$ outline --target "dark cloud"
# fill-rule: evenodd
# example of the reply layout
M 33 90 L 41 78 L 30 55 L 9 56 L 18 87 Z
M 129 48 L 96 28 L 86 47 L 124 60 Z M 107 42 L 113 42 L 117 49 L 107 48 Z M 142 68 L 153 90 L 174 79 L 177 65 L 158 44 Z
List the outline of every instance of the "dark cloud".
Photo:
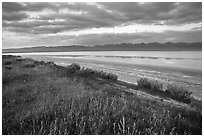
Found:
M 3 2 L 2 4 L 2 8 L 3 12 L 8 12 L 9 13 L 14 12 L 18 12 L 26 10 L 26 7 L 21 4 L 22 3 L 10 2 Z
M 164 17 L 165 15 L 167 22 L 167 24 L 180 24 L 184 23 L 201 22 L 202 20 L 202 3 L 196 2 L 198 3 L 182 3 L 178 4 L 176 8 L 167 13 L 164 13 L 163 15 L 159 14 Z
M 167 24 L 177 24 L 197 22 L 201 22 L 202 10 L 202 3 L 173 3 L 167 2 L 163 3 L 159 2 L 151 3 L 143 3 L 145 4 L 131 2 L 123 3 L 98 3 L 94 4 L 88 3 L 76 3 L 72 4 L 66 3 L 34 3 L 36 2 L 28 3 L 8 3 L 4 2 L 2 5 L 3 9 L 3 21 L 14 21 L 14 22 L 9 25 L 4 23 L 3 27 L 7 27 L 13 25 L 12 27 L 36 27 L 49 25 L 53 25 L 53 23 L 48 23 L 47 19 L 48 20 L 63 19 L 63 22 L 55 22 L 55 25 L 66 25 L 69 27 L 57 27 L 59 28 L 76 29 L 80 29 L 98 27 L 111 27 L 119 25 L 126 23 L 140 23 L 153 24 L 151 23 L 159 24 L 159 21 L 163 21 Z M 27 23 L 23 22 L 20 23 L 15 21 L 25 19 L 30 17 L 24 12 L 41 11 L 44 9 L 49 9 L 55 11 L 54 13 L 50 14 L 39 15 L 39 18 L 38 18 L 32 22 Z M 81 12 L 81 14 L 77 14 L 67 13 L 60 13 L 60 10 L 66 9 L 65 8 L 73 12 Z M 60 33 L 62 30 L 59 30 Z
M 112 26 L 106 22 L 100 22 L 96 20 L 95 21 L 91 20 L 76 20 L 60 21 L 56 21 L 50 22 L 46 20 L 40 20 L 42 21 L 24 22 L 17 22 L 19 21 L 8 22 L 10 23 L 3 21 L 2 26 L 8 30 L 11 31 L 16 32 L 27 33 L 44 34 L 46 33 L 44 32 L 50 33 L 54 33 L 66 31 L 71 30 L 79 30 L 87 28 L 91 27 L 89 26 L 95 27 L 108 26 L 108 25 Z
M 164 20 L 168 24 L 169 21 L 172 24 L 186 23 L 191 22 L 196 22 L 200 21 L 201 23 L 202 11 L 202 4 L 201 2 L 193 3 L 178 3 L 164 2 L 146 3 L 142 4 L 138 3 L 134 3 L 130 2 L 131 3 L 100 3 L 103 5 L 107 8 L 113 10 L 111 11 L 116 11 L 121 13 L 122 15 L 126 17 L 125 21 L 131 21 L 143 23 L 152 23 L 152 21 L 160 20 Z
M 127 2 L 123 3 L 117 2 L 93 3 L 84 3 L 80 2 L 74 3 L 55 3 L 41 2 L 37 3 L 33 2 L 20 3 L 12 2 L 2 2 L 2 24 L 3 36 L 5 32 L 14 32 L 20 35 L 29 36 L 29 35 L 36 36 L 40 34 L 54 34 L 66 31 L 74 31 L 95 28 L 107 27 L 111 28 L 118 26 L 136 23 L 140 24 L 169 25 L 169 26 L 174 25 L 179 26 L 183 24 L 198 23 L 202 22 L 202 2 L 187 2 L 183 3 L 161 2 L 145 3 Z M 191 31 L 185 32 L 175 32 L 149 33 L 125 34 L 107 34 L 85 35 L 77 37 L 71 37 L 59 36 L 45 38 L 39 40 L 41 43 L 50 41 L 66 45 L 65 43 L 88 44 L 86 45 L 118 43 L 128 42 L 133 43 L 141 42 L 178 41 L 202 41 L 201 37 L 202 27 L 201 25 Z M 41 12 L 45 12 L 42 15 Z
M 162 19 L 164 18 L 157 18 L 157 14 L 160 13 L 166 13 L 175 8 L 175 4 L 173 3 L 147 3 L 143 4 L 130 2 L 128 3 L 100 3 L 103 5 L 108 9 L 110 9 L 115 12 L 118 12 L 125 17 L 127 17 L 123 19 L 126 21 L 135 21 L 135 22 L 143 20 L 145 22 L 149 22 L 150 24 L 152 20 Z
M 25 31 L 28 32 L 32 32 L 39 33 L 40 35 L 40 31 L 35 31 L 39 27 L 48 26 L 47 29 L 53 29 L 51 30 L 55 30 L 53 32 L 59 32 L 67 30 L 75 29 L 80 29 L 96 27 L 111 27 L 111 26 L 120 24 L 117 20 L 117 16 L 115 16 L 103 10 L 98 9 L 96 6 L 87 4 L 85 3 L 77 3 L 73 5 L 72 4 L 62 3 L 26 3 L 22 4 L 16 3 L 4 3 L 3 14 L 3 27 L 13 27 L 8 30 L 13 31 L 23 32 L 24 28 L 29 28 L 33 30 L 34 31 Z M 55 13 L 43 15 L 39 16 L 39 18 L 30 22 L 17 22 L 17 20 L 28 18 L 28 16 L 22 11 L 41 11 L 44 9 L 51 9 L 55 11 Z M 74 14 L 70 14 L 68 13 L 64 14 L 60 14 L 60 10 L 64 8 L 67 8 L 75 12 L 85 12 L 87 13 L 82 15 Z M 48 20 L 54 20 L 57 19 L 61 19 L 65 20 L 63 21 L 48 22 Z M 42 33 L 47 32 L 44 30 L 41 29 Z M 8 23 L 4 21 L 13 21 Z M 54 26 L 55 24 L 56 28 L 52 28 Z M 13 11 L 17 11 L 15 12 L 13 14 Z M 18 14 L 20 16 L 15 16 Z M 53 31 L 47 31 L 48 32 L 52 32 Z M 52 26 L 52 27 L 49 28 L 49 26 Z M 58 28 L 59 30 L 56 29 Z
M 2 5 L 2 20 L 5 21 L 17 21 L 25 19 L 29 17 L 26 13 L 20 11 L 27 9 L 22 5 L 23 4 L 12 2 L 3 2 Z
M 40 3 L 34 2 L 21 3 L 13 2 L 3 2 L 2 5 L 2 10 L 5 12 L 16 12 L 31 11 L 42 11 L 42 10 L 47 8 L 51 9 L 55 9 L 57 7 L 54 5 L 58 3 L 38 2 Z
M 2 15 L 2 20 L 7 21 L 17 21 L 22 20 L 27 18 L 29 16 L 25 13 L 21 13 L 17 12 L 11 13 L 3 12 Z

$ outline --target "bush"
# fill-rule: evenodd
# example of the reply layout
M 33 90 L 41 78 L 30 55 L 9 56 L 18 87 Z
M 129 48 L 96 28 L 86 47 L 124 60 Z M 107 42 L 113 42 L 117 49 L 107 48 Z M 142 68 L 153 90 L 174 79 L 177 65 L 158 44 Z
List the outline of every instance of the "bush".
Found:
M 76 74 L 76 71 L 77 73 L 80 69 L 81 68 L 78 64 L 74 63 L 70 65 L 67 67 L 67 70 L 70 75 L 71 74 Z
M 24 60 L 20 57 L 16 57 L 16 61 L 21 61 Z
M 181 87 L 179 87 L 175 85 L 168 85 L 166 91 L 166 93 L 170 94 L 170 96 L 174 99 L 181 101 L 185 103 L 191 103 L 190 96 L 192 93 L 193 92 L 190 92 L 187 90 Z
M 109 73 L 104 72 L 100 72 L 102 73 L 99 73 L 99 76 L 103 78 L 108 79 L 115 81 L 117 81 L 118 78 L 117 75 Z
M 168 85 L 166 90 L 163 90 L 163 86 L 162 83 L 156 80 L 151 80 L 147 78 L 140 78 L 137 82 L 138 84 L 136 85 L 140 88 L 142 88 L 149 89 L 151 92 L 158 91 L 161 93 L 166 93 L 165 96 L 167 96 L 178 101 L 180 101 L 186 103 L 191 103 L 190 94 L 191 96 L 192 92 L 190 92 L 182 87 L 179 87 L 175 85 Z
M 3 65 L 11 65 L 12 63 L 12 61 L 3 61 Z
M 29 63 L 25 63 L 23 67 L 26 68 L 31 68 L 35 67 L 35 64 L 32 62 L 27 62 Z
M 16 57 L 21 57 L 19 56 L 7 55 L 3 55 L 2 58 L 3 59 L 13 58 Z
M 114 74 L 108 73 L 108 79 L 110 79 L 116 81 L 117 81 L 118 77 L 118 76 Z
M 8 69 L 12 69 L 12 65 L 6 65 L 5 68 Z
M 49 61 L 45 63 L 48 65 L 52 65 L 56 64 L 52 61 Z
M 35 60 L 32 62 L 36 65 L 44 65 L 47 64 L 43 61 L 39 61 Z
M 137 82 L 138 87 L 143 88 L 151 89 L 153 91 L 162 91 L 163 90 L 163 86 L 162 83 L 157 80 L 152 80 L 145 78 L 140 78 Z
M 110 73 L 108 73 L 101 71 L 93 70 L 89 68 L 84 68 L 84 67 L 77 73 L 82 76 L 87 77 L 93 75 L 91 76 L 96 76 L 100 78 L 107 79 L 111 80 L 116 81 L 118 80 L 118 76 L 114 74 Z

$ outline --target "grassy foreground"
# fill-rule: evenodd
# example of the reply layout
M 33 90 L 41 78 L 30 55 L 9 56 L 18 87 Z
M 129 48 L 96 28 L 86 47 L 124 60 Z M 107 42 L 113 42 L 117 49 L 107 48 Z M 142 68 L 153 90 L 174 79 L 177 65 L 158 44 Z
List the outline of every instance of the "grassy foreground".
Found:
M 188 102 L 185 102 L 186 99 L 178 99 L 173 96 L 173 90 L 178 89 L 171 87 L 167 90 L 169 94 L 161 91 L 160 86 L 149 84 L 144 80 L 137 85 L 128 84 L 124 82 L 118 81 L 116 75 L 92 70 L 87 68 L 82 68 L 76 64 L 66 67 L 58 66 L 52 62 L 47 62 L 37 61 L 30 59 L 23 59 L 18 56 L 3 56 L 2 63 L 2 134 L 59 134 L 63 135 L 68 134 L 118 134 L 122 135 L 145 134 L 202 134 L 202 111 L 201 109 L 202 103 L 190 98 L 190 93 L 185 91 L 185 97 L 187 96 Z M 140 83 L 146 83 L 147 86 Z

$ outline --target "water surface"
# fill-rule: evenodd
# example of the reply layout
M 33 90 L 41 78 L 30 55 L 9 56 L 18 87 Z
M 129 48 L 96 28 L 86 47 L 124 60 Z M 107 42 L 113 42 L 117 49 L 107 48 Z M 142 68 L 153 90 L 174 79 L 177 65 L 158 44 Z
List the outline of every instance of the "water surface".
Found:
M 17 54 L 30 56 L 28 55 L 37 56 L 46 56 L 52 58 L 75 58 L 87 60 L 103 61 L 110 62 L 116 62 L 130 64 L 140 64 L 145 65 L 162 66 L 178 68 L 193 69 L 198 70 L 202 70 L 202 52 L 200 51 L 91 51 L 89 52 L 85 51 L 83 52 L 50 52 L 30 53 L 14 53 Z

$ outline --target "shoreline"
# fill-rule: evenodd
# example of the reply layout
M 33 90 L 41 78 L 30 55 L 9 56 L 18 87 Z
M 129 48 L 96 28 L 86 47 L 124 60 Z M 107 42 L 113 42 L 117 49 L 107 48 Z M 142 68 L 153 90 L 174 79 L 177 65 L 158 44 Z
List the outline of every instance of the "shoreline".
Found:
M 81 65 L 81 66 L 93 68 L 93 69 L 106 71 L 108 72 L 117 74 L 119 77 L 119 79 L 133 83 L 136 83 L 139 77 L 143 77 L 144 76 L 149 77 L 154 79 L 157 78 L 157 79 L 162 81 L 166 86 L 170 81 L 182 84 L 184 88 L 185 87 L 189 89 L 189 83 L 191 88 L 190 88 L 193 92 L 193 96 L 202 100 L 202 89 L 202 71 L 198 70 L 194 70 L 177 68 L 165 67 L 146 65 L 129 64 L 127 63 L 111 62 L 103 61 L 89 60 L 73 58 L 66 59 L 58 58 L 52 58 L 44 56 L 22 56 L 25 57 L 32 58 L 34 59 L 46 61 L 53 61 L 58 65 L 64 66 L 69 65 L 73 63 L 77 63 Z
M 90 63 L 102 64 L 104 63 L 109 64 L 113 64 L 113 63 L 121 65 L 128 66 L 143 67 L 151 69 L 157 69 L 173 71 L 191 72 L 196 73 L 202 73 L 202 68 L 201 70 L 199 69 L 182 68 L 180 68 L 172 66 L 173 67 L 169 66 L 171 67 L 167 66 L 169 67 L 165 66 L 159 66 L 139 64 L 131 64 L 127 63 L 113 62 L 104 61 L 100 60 L 101 61 L 93 60 L 85 59 L 75 58 L 69 57 L 71 58 L 62 58 L 54 57 L 50 57 L 49 56 L 50 55 L 45 55 L 44 57 L 44 55 L 40 57 L 47 59 L 52 59 L 58 61 L 56 62 L 61 62 L 57 60 L 60 60 L 58 59 L 67 60 L 73 60 L 82 62 L 84 61 Z M 41 58 L 36 56 L 38 55 L 22 55 L 22 57 L 25 56 L 25 57 L 29 57 L 36 58 L 36 59 Z M 47 57 L 45 56 L 47 56 L 49 57 Z
M 121 80 L 136 84 L 136 81 L 141 77 L 147 77 L 153 79 L 157 79 L 163 83 L 165 83 L 164 84 L 165 89 L 168 84 L 172 84 L 171 82 L 175 83 L 176 85 L 178 84 L 184 88 L 192 90 L 193 94 L 191 95 L 196 97 L 197 99 L 202 100 L 202 71 L 198 70 L 193 70 L 177 68 L 165 67 L 156 66 L 144 65 L 129 64 L 125 63 L 101 61 L 72 58 L 67 59 L 57 58 L 52 58 L 45 56 L 21 56 L 24 57 L 32 58 L 34 59 L 46 61 L 53 61 L 58 65 L 62 66 L 66 66 L 71 64 L 73 63 L 77 63 L 81 66 L 92 68 L 96 70 L 100 70 L 116 74 Z

